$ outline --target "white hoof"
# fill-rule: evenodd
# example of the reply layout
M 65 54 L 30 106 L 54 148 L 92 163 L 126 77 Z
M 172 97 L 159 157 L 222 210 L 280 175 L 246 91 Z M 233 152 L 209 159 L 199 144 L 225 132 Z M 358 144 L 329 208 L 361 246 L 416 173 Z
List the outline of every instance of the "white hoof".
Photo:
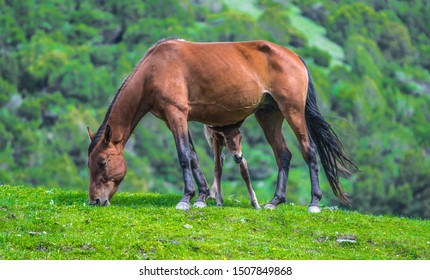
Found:
M 263 207 L 266 209 L 272 210 L 276 209 L 276 206 L 272 204 L 267 204 Z
M 198 208 L 205 208 L 207 207 L 206 203 L 205 203 L 201 201 L 196 201 L 193 205 L 193 207 Z
M 179 202 L 176 207 L 176 209 L 186 211 L 190 210 L 191 207 L 190 204 L 189 204 L 185 202 Z
M 321 208 L 318 206 L 312 206 L 312 205 L 308 207 L 308 212 L 311 213 L 319 213 L 321 212 Z

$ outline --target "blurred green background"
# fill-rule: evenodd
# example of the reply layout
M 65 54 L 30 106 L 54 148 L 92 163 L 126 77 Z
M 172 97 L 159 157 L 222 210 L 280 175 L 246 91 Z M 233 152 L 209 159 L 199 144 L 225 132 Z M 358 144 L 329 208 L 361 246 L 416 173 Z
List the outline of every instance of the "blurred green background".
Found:
M 326 1 L 316 0 L 294 1 L 257 0 L 253 1 L 188 0 L 74 1 L 57 0 L 37 1 L 33 0 L 13 1 L 0 0 L 0 184 L 55 187 L 86 190 L 88 186 L 87 149 L 89 142 L 86 131 L 87 124 L 93 131 L 98 128 L 117 89 L 149 47 L 167 36 L 194 41 L 236 41 L 264 39 L 289 47 L 305 58 L 310 67 L 318 93 L 320 109 L 342 138 L 347 151 L 363 172 L 342 181 L 351 195 L 354 209 L 369 213 L 430 218 L 430 105 L 430 1 L 416 0 L 407 1 L 371 0 L 357 2 L 348 0 Z M 126 147 L 125 155 L 128 167 L 128 174 L 120 187 L 121 191 L 138 192 L 182 193 L 183 182 L 172 136 L 162 121 L 148 115 L 141 122 Z M 277 169 L 272 152 L 253 116 L 246 120 L 242 129 L 244 154 L 249 164 L 253 184 L 260 202 L 267 202 L 273 195 L 277 177 Z M 307 167 L 300 154 L 297 141 L 285 123 L 284 130 L 293 158 L 287 193 L 288 202 L 306 205 L 310 199 L 310 182 Z M 247 197 L 246 188 L 232 158 L 227 155 L 223 176 L 224 196 Z M 210 150 L 204 138 L 202 124 L 192 123 L 191 129 L 204 173 L 211 184 L 213 163 Z M 322 173 L 320 177 L 324 195 L 323 205 L 338 205 Z

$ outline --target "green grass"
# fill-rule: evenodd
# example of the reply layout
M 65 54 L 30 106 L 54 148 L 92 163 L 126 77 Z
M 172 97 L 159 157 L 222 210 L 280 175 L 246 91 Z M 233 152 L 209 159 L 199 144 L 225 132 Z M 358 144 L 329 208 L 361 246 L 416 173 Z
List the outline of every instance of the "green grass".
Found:
M 65 191 L 57 189 L 17 187 L 4 185 L 0 187 L 0 259 L 136 259 L 279 259 L 430 259 L 430 221 L 393 217 L 363 215 L 359 213 L 327 208 L 318 214 L 307 214 L 306 207 L 286 204 L 273 211 L 266 210 L 258 211 L 251 208 L 247 201 L 227 199 L 224 207 L 216 207 L 212 201 L 206 209 L 192 209 L 186 213 L 174 208 L 181 196 L 166 194 L 142 193 L 119 193 L 114 196 L 111 207 L 90 207 L 86 205 L 87 193 L 79 191 Z

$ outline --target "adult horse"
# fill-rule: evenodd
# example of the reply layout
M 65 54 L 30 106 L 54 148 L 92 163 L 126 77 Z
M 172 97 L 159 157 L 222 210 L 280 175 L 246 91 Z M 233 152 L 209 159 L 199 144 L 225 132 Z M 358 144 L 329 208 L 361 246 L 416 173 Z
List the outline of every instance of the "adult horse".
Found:
M 273 150 L 279 170 L 275 194 L 273 198 L 265 207 L 274 209 L 279 204 L 285 202 L 288 173 L 292 155 L 286 144 L 281 130 L 282 122 L 286 119 L 299 141 L 303 157 L 309 167 L 311 182 L 311 200 L 308 210 L 312 212 L 320 211 L 318 204 L 322 197 L 318 179 L 317 153 L 319 154 L 325 173 L 334 193 L 342 203 L 349 203 L 338 178 L 339 171 L 344 172 L 356 167 L 343 151 L 342 144 L 330 126 L 323 118 L 318 110 L 314 87 L 307 66 L 299 56 L 287 48 L 265 41 L 213 43 L 197 43 L 180 40 L 163 40 L 150 48 L 118 90 L 106 114 L 104 121 L 95 134 L 88 130 L 91 141 L 88 151 L 88 163 L 90 174 L 89 205 L 109 205 L 112 197 L 126 174 L 126 166 L 123 154 L 126 142 L 142 117 L 149 112 L 164 121 L 173 134 L 184 181 L 184 195 L 177 205 L 178 209 L 188 210 L 191 206 L 190 201 L 195 195 L 193 177 L 197 182 L 199 194 L 193 206 L 204 207 L 208 191 L 207 183 L 199 166 L 197 157 L 188 130 L 188 121 L 197 121 L 212 126 L 226 126 L 240 122 L 254 113 L 267 139 Z

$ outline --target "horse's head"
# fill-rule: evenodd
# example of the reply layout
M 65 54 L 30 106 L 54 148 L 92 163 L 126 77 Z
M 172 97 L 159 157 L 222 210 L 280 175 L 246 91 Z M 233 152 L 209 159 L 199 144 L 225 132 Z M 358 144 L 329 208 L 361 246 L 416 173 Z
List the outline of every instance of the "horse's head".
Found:
M 88 157 L 88 163 L 90 179 L 89 194 L 89 204 L 103 206 L 110 205 L 110 200 L 117 190 L 119 185 L 125 176 L 126 172 L 126 164 L 123 155 L 123 143 L 113 143 L 111 127 L 107 124 L 104 130 L 99 130 L 95 136 L 88 128 L 88 134 L 91 140 Z

